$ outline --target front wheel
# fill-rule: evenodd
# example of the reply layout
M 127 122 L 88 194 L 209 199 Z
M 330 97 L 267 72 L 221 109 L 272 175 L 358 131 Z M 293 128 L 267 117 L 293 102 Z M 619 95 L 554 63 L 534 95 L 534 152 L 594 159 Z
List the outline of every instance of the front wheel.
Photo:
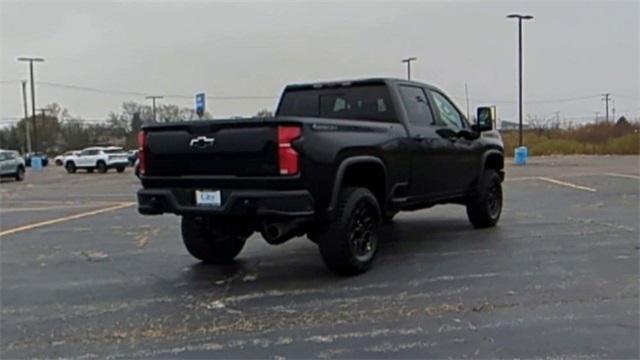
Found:
M 181 229 L 183 241 L 189 253 L 194 257 L 206 263 L 216 264 L 227 263 L 233 260 L 241 251 L 247 239 L 251 235 L 251 231 L 243 231 L 233 224 L 227 222 L 217 221 L 203 217 L 194 217 L 184 216 L 182 219 Z
M 500 217 L 502 208 L 503 198 L 501 183 L 501 178 L 495 170 L 486 169 L 480 181 L 477 191 L 469 200 L 466 207 L 468 218 L 472 225 L 476 228 L 483 228 L 492 227 L 496 225 Z
M 16 173 L 15 177 L 16 181 L 23 181 L 25 177 L 25 171 L 24 167 L 20 166 L 19 166 Z
M 367 188 L 346 188 L 341 191 L 337 212 L 337 219 L 328 225 L 328 229 L 317 235 L 317 242 L 319 246 L 320 252 L 326 266 L 335 273 L 341 275 L 354 275 L 367 271 L 371 266 L 378 248 L 378 227 L 381 221 L 381 211 L 375 196 Z

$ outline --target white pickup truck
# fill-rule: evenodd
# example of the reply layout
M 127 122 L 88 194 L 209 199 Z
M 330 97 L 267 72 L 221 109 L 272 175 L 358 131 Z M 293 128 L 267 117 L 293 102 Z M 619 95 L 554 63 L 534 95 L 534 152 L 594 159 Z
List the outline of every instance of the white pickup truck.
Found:
M 123 173 L 128 163 L 128 153 L 119 147 L 89 147 L 76 154 L 71 155 L 64 158 L 64 164 L 65 168 L 68 173 L 75 173 L 79 169 L 85 169 L 89 172 L 96 170 L 101 173 L 104 173 L 111 169 L 115 168 L 119 173 Z

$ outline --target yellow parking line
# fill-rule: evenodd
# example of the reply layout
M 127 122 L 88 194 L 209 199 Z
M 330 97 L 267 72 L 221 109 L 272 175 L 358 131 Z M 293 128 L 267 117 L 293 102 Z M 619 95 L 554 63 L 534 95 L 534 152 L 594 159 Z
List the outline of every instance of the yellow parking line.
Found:
M 135 202 L 128 202 L 96 210 L 63 217 L 22 226 L 6 230 L 0 232 L 0 237 L 9 235 L 30 230 L 37 228 L 46 226 L 78 219 L 99 214 L 117 210 L 130 207 L 136 204 Z
M 122 204 L 118 203 L 112 202 L 107 204 L 81 204 L 59 205 L 32 207 L 8 208 L 0 208 L 0 213 L 26 212 L 48 211 L 51 210 L 61 210 L 79 208 L 94 208 L 100 205 L 117 204 Z

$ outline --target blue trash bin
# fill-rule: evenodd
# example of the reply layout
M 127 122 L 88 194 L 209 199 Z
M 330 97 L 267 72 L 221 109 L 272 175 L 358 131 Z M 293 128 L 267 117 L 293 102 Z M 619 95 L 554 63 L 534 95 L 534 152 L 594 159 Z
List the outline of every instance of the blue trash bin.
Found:
M 527 147 L 523 146 L 522 146 L 515 148 L 515 164 L 518 165 L 526 165 L 528 157 L 528 151 Z
M 42 164 L 42 158 L 38 156 L 35 156 L 31 157 L 31 166 L 32 170 L 37 171 L 41 171 L 43 167 Z

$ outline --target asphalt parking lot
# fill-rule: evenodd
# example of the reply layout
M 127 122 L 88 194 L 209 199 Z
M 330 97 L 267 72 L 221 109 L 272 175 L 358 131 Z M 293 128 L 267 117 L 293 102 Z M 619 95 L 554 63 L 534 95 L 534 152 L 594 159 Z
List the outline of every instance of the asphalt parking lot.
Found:
M 476 231 L 468 224 L 463 206 L 445 206 L 403 214 L 382 230 L 383 245 L 372 271 L 357 277 L 338 278 L 325 269 L 315 245 L 302 237 L 280 246 L 269 246 L 255 233 L 235 263 L 227 266 L 203 266 L 188 255 L 179 236 L 178 216 L 144 217 L 137 214 L 134 203 L 138 183 L 130 168 L 123 174 L 66 174 L 62 168 L 50 167 L 39 173 L 28 172 L 26 182 L 3 181 L 0 185 L 1 357 L 222 358 L 425 358 L 515 358 L 639 358 L 639 209 L 640 165 L 638 157 L 535 157 L 527 167 L 508 166 L 503 217 L 497 228 Z

